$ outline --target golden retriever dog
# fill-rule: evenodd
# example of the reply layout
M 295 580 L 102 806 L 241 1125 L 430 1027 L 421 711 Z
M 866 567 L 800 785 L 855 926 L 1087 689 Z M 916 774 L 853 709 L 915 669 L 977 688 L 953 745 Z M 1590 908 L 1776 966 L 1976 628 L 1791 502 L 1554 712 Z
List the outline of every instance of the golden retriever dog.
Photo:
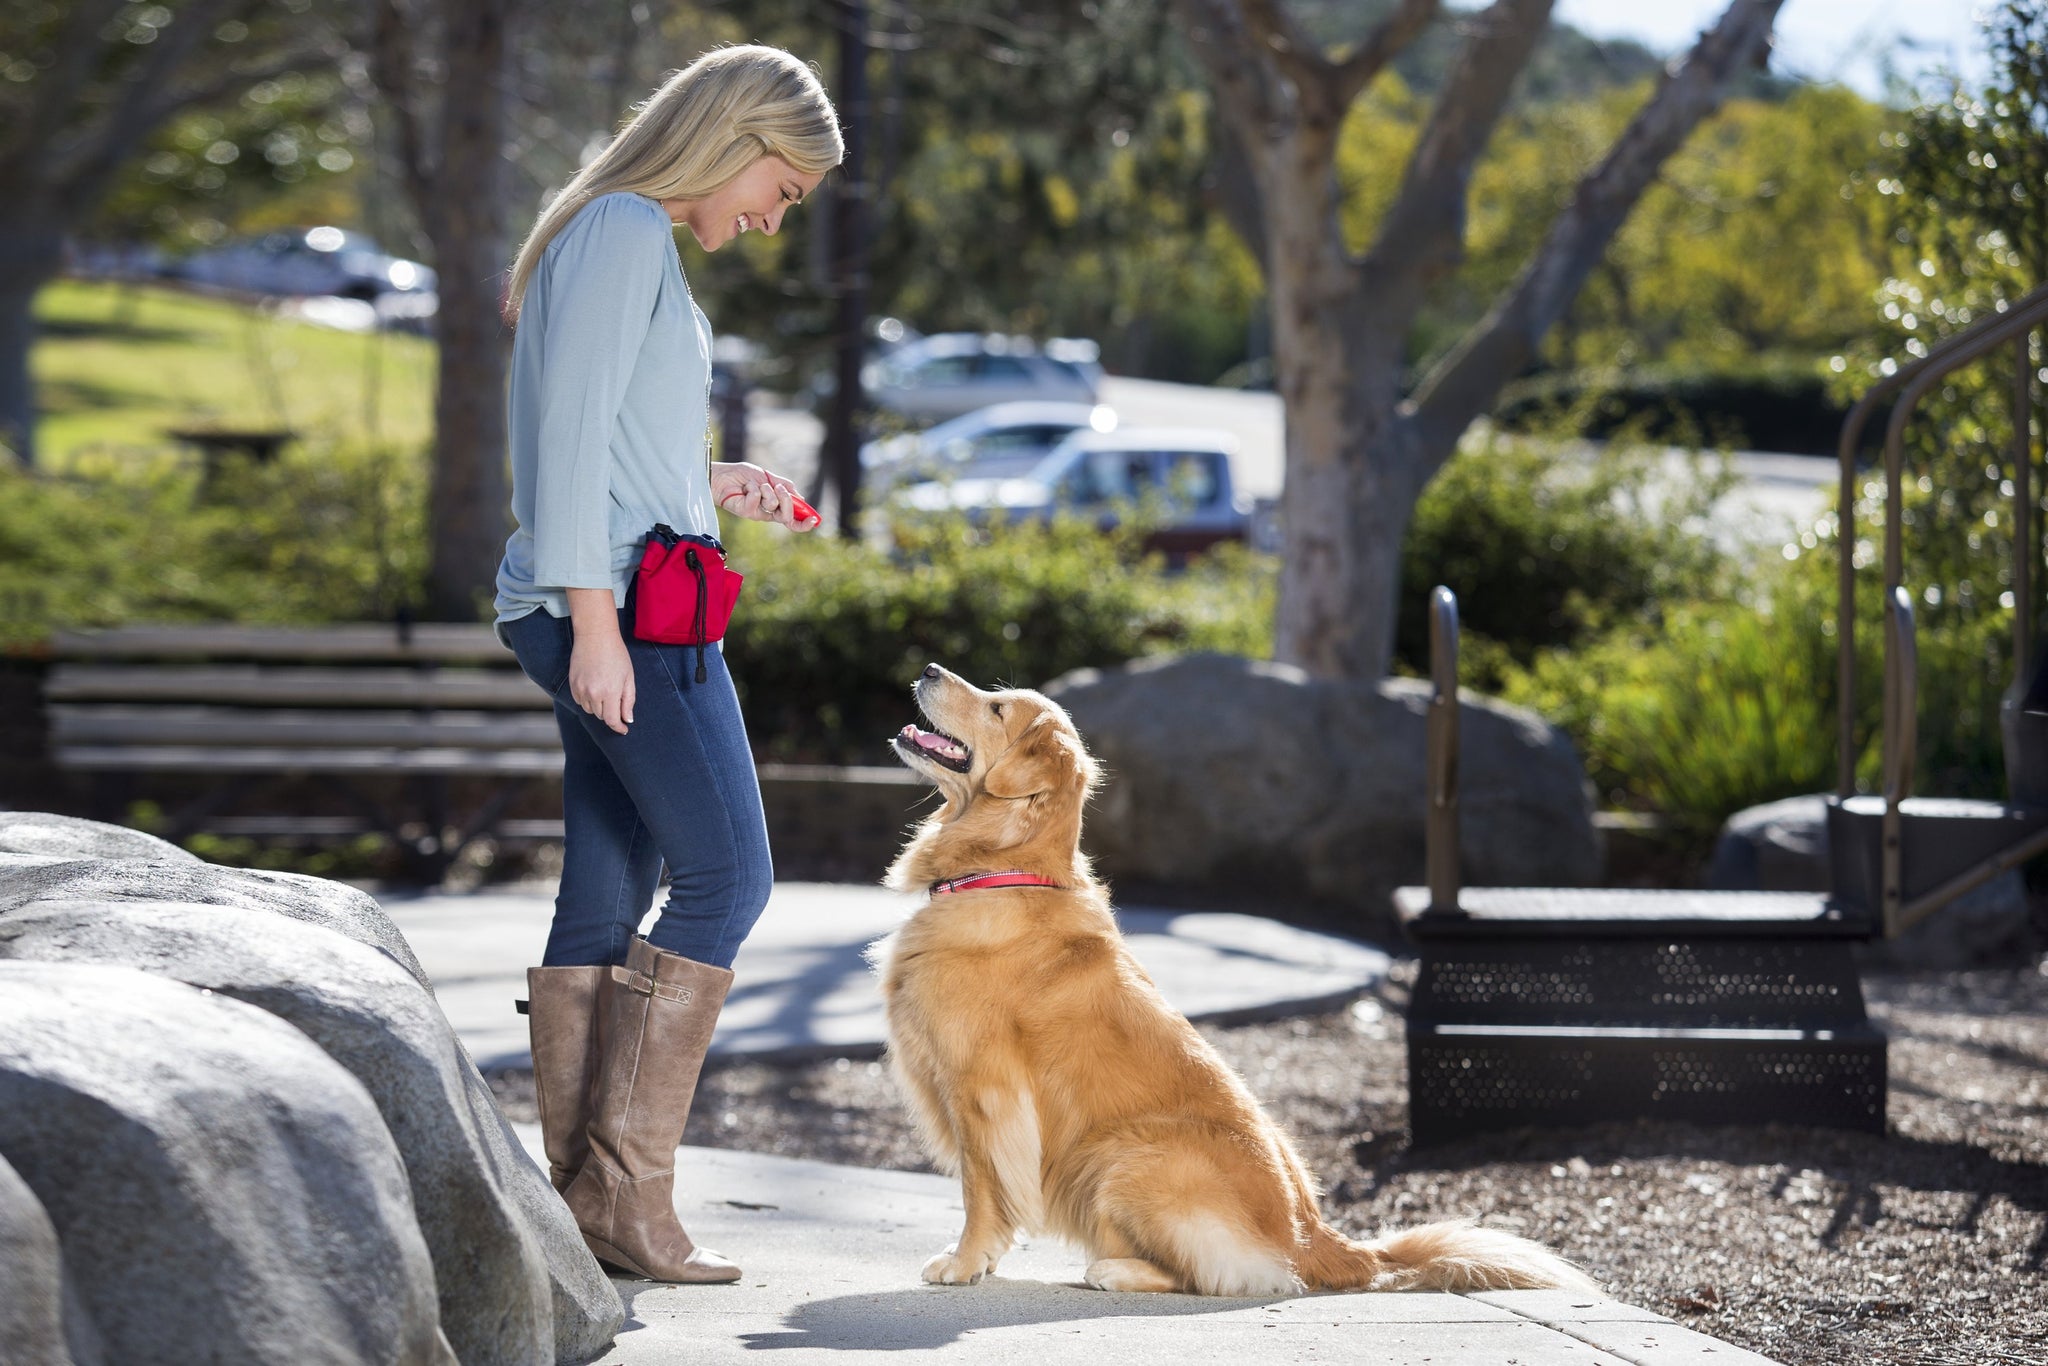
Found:
M 1124 945 L 1105 890 L 1078 849 L 1083 806 L 1099 775 L 1068 716 L 1031 690 L 984 691 L 933 664 L 915 686 L 916 701 L 931 730 L 906 725 L 893 742 L 902 761 L 935 784 L 944 802 L 914 833 L 887 877 L 897 890 L 931 890 L 930 898 L 876 954 L 886 1003 L 891 1063 L 936 1163 L 961 1179 L 966 1221 L 958 1241 L 923 1266 L 926 1282 L 970 1285 L 993 1272 L 1019 1232 L 1057 1236 L 1085 1250 L 1087 1285 L 1107 1290 L 1278 1297 L 1313 1290 L 1596 1288 L 1578 1269 L 1530 1241 L 1466 1223 L 1431 1224 L 1369 1242 L 1353 1241 L 1321 1220 L 1316 1185 L 1285 1136 L 1223 1059 L 1161 995 Z

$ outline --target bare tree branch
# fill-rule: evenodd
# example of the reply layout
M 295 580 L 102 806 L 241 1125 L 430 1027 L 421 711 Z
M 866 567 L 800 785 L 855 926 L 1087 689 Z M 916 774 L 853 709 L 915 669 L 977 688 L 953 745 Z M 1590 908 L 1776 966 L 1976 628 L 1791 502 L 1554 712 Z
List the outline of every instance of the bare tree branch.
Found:
M 1630 123 L 1600 166 L 1585 178 L 1512 289 L 1427 376 L 1409 406 L 1426 447 L 1437 462 L 1447 457 L 1460 432 L 1490 404 L 1498 388 L 1533 360 L 1542 336 L 1565 311 L 1632 208 L 1668 158 L 1721 103 L 1736 74 L 1767 59 L 1771 27 L 1784 0 L 1732 0 L 1717 24 L 1704 34 L 1680 66 L 1669 68 L 1652 98 Z
M 1342 105 L 1333 108 L 1335 67 L 1325 56 L 1316 41 L 1295 21 L 1284 0 L 1234 0 L 1250 38 L 1296 92 L 1297 103 L 1310 118 L 1324 121 L 1342 117 Z
M 1441 8 L 1440 0 L 1402 0 L 1400 8 L 1380 24 L 1349 54 L 1335 65 L 1334 96 L 1341 110 L 1346 109 L 1392 59 L 1406 49 L 1437 16 Z
M 1387 283 L 1404 297 L 1403 323 L 1432 283 L 1461 261 L 1471 171 L 1497 123 L 1516 78 L 1547 29 L 1553 0 L 1500 0 L 1470 20 L 1473 30 L 1455 62 L 1409 163 L 1400 190 L 1363 267 L 1367 272 L 1390 278 Z
M 1266 131 L 1281 120 L 1282 112 L 1275 87 L 1278 82 L 1269 62 L 1255 46 L 1236 0 L 1177 0 L 1186 23 L 1185 38 L 1210 77 L 1221 117 L 1246 141 L 1266 135 Z

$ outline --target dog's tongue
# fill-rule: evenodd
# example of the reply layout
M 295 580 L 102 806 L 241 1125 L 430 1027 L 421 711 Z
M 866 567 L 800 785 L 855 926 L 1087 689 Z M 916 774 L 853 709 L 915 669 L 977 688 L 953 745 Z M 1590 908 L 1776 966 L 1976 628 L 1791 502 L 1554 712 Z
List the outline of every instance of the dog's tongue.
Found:
M 954 756 L 963 753 L 960 744 L 945 735 L 924 731 L 914 725 L 905 725 L 899 733 L 899 738 L 906 738 L 927 751 Z

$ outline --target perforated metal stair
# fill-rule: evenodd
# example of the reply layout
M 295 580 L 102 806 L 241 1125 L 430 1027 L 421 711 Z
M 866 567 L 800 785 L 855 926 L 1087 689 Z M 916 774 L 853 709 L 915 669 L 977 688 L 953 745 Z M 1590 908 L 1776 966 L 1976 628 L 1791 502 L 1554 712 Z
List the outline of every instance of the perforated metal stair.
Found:
M 1408 1014 L 1411 1138 L 1420 1146 L 1482 1131 L 1651 1117 L 1711 1123 L 1789 1122 L 1882 1131 L 1885 1111 L 1885 1039 L 1868 1021 L 1850 947 L 1869 930 L 1816 895 L 1494 888 L 1462 889 L 1457 913 L 1432 910 L 1427 889 L 1407 888 L 1397 895 L 1397 907 L 1423 958 Z

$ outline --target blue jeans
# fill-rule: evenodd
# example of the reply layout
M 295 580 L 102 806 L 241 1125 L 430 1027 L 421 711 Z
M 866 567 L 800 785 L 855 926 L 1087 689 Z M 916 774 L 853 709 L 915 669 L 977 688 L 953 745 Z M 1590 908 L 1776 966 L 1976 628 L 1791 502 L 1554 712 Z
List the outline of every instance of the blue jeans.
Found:
M 564 748 L 564 865 L 543 966 L 621 964 L 667 864 L 670 893 L 647 939 L 656 947 L 713 966 L 728 967 L 766 904 L 773 876 L 759 786 L 733 685 L 717 645 L 704 651 L 707 682 L 696 683 L 697 649 L 690 646 L 651 644 L 634 639 L 626 612 L 620 623 L 636 678 L 635 718 L 622 736 L 576 704 L 567 689 L 572 641 L 571 621 L 539 609 L 503 625 L 522 670 L 552 697 Z

